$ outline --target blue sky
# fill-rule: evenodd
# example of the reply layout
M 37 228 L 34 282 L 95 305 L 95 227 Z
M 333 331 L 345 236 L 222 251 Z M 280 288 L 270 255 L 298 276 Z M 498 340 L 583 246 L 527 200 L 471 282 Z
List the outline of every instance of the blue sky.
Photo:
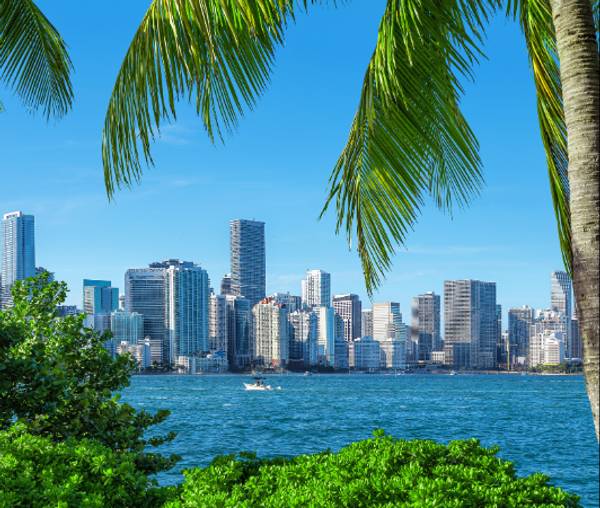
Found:
M 188 104 L 180 104 L 178 122 L 164 129 L 162 139 L 154 145 L 155 167 L 147 171 L 141 185 L 118 193 L 114 202 L 107 202 L 102 181 L 100 143 L 105 109 L 121 60 L 150 0 L 104 1 L 82 10 L 80 2 L 43 0 L 38 3 L 66 40 L 74 63 L 76 101 L 72 112 L 62 120 L 47 122 L 26 112 L 8 90 L 0 88 L 6 111 L 0 115 L 0 211 L 21 209 L 36 216 L 37 264 L 52 270 L 71 287 L 70 302 L 80 304 L 82 278 L 107 278 L 122 289 L 124 270 L 170 256 L 198 262 L 207 269 L 215 286 L 229 269 L 228 221 L 233 218 L 253 218 L 266 221 L 268 290 L 300 292 L 300 280 L 308 267 L 331 271 L 333 293 L 355 292 L 367 299 L 357 254 L 348 250 L 344 236 L 335 236 L 333 213 L 319 222 L 318 216 L 326 194 L 328 177 L 346 138 L 357 102 L 364 71 L 372 50 L 383 0 L 356 0 L 338 8 L 316 8 L 290 28 L 285 47 L 280 49 L 269 89 L 224 145 L 212 146 Z M 488 57 L 476 70 L 476 82 L 467 84 L 462 107 L 480 141 L 486 184 L 480 197 L 452 219 L 428 205 L 374 300 L 398 300 L 408 318 L 411 296 L 430 290 L 441 292 L 445 278 L 478 278 L 497 282 L 498 300 L 505 308 L 526 304 L 541 307 L 549 304 L 549 272 L 562 267 L 535 108 L 535 96 L 522 36 L 513 22 L 500 16 L 492 21 L 485 50 Z

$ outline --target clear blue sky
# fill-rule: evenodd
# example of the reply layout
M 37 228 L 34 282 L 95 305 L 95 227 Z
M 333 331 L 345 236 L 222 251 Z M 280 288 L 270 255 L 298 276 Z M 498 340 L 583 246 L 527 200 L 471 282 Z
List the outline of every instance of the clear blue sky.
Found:
M 102 181 L 100 143 L 105 109 L 118 67 L 149 0 L 107 1 L 90 4 L 83 8 L 81 2 L 42 0 L 39 5 L 64 36 L 73 58 L 76 99 L 73 111 L 63 120 L 47 123 L 39 116 L 30 116 L 6 89 L 0 88 L 6 112 L 0 115 L 0 212 L 21 209 L 36 216 L 37 264 L 53 271 L 71 287 L 70 302 L 80 305 L 82 278 L 109 279 L 122 289 L 124 270 L 167 257 L 177 257 L 198 262 L 207 269 L 215 286 L 229 269 L 228 221 L 233 218 L 255 218 L 266 222 L 268 291 L 300 291 L 300 280 L 308 267 L 331 271 L 333 293 L 355 292 L 367 299 L 356 252 L 349 252 L 343 236 L 335 236 L 333 214 L 318 220 L 332 166 L 344 144 L 355 109 L 366 64 L 375 42 L 376 28 L 385 3 L 381 0 L 356 0 L 338 8 L 316 8 L 290 28 L 285 48 L 280 49 L 271 85 L 256 109 L 243 119 L 238 132 L 223 146 L 212 146 L 187 104 L 181 104 L 178 124 L 167 127 L 154 150 L 156 166 L 147 172 L 140 186 L 119 192 L 114 203 L 107 202 Z M 407 319 L 412 296 L 427 290 L 442 291 L 444 278 L 478 278 L 497 282 L 499 303 L 506 307 L 528 304 L 538 307 L 549 305 L 549 272 L 562 267 L 535 108 L 535 96 L 522 36 L 514 22 L 498 17 L 491 25 L 485 50 L 489 58 L 476 69 L 477 82 L 467 85 L 463 108 L 480 142 L 487 186 L 468 210 L 460 211 L 452 219 L 428 205 L 375 300 L 398 300 Z

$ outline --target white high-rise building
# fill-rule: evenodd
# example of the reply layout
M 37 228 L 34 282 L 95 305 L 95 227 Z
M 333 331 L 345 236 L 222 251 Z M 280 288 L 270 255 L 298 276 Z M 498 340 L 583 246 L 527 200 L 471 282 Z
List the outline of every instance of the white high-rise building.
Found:
M 332 307 L 321 306 L 313 308 L 317 317 L 317 361 L 319 365 L 331 367 L 335 367 L 336 333 L 336 315 Z
M 393 302 L 386 302 L 384 303 L 374 303 L 372 308 L 373 330 L 373 338 L 380 343 L 382 356 L 381 367 L 398 369 L 406 367 L 406 353 L 408 337 L 408 328 L 402 321 L 402 316 L 399 303 Z
M 12 304 L 11 288 L 15 281 L 25 279 L 36 275 L 35 258 L 35 234 L 34 229 L 35 225 L 34 216 L 24 214 L 21 210 L 4 214 L 2 222 L 2 262 L 0 284 L 0 308 Z
M 297 365 L 302 364 L 304 368 L 317 365 L 317 339 L 318 321 L 317 316 L 312 310 L 298 310 L 288 314 L 290 326 L 290 362 Z
M 565 360 L 564 337 L 564 333 L 548 330 L 544 330 L 534 334 L 530 338 L 529 364 L 532 368 L 541 365 L 559 365 Z
M 287 309 L 283 306 L 274 302 L 272 298 L 265 298 L 254 306 L 252 310 L 254 325 L 254 332 L 251 342 L 252 360 L 255 364 L 260 366 L 277 368 L 286 366 L 289 358 L 289 329 Z
M 213 294 L 210 295 L 208 313 L 208 350 L 212 352 L 223 352 L 227 354 L 228 333 L 227 326 L 227 305 L 226 296 Z
M 361 337 L 362 304 L 357 294 L 345 294 L 343 295 L 335 295 L 333 298 L 333 307 L 336 313 L 340 316 L 343 321 L 343 335 L 346 342 Z
M 564 315 L 568 324 L 566 335 L 565 349 L 567 357 L 577 357 L 578 348 L 572 339 L 571 321 L 573 318 L 573 307 L 572 284 L 571 279 L 567 273 L 563 271 L 556 271 L 551 273 L 551 309 Z
M 331 281 L 330 274 L 320 269 L 316 269 L 312 270 L 307 270 L 306 277 L 302 282 L 302 303 L 306 306 L 310 307 L 327 306 L 331 306 Z
M 110 327 L 113 337 L 113 341 L 117 344 L 124 342 L 133 345 L 143 340 L 143 316 L 140 314 L 135 312 L 131 313 L 119 310 L 111 312 L 110 321 Z

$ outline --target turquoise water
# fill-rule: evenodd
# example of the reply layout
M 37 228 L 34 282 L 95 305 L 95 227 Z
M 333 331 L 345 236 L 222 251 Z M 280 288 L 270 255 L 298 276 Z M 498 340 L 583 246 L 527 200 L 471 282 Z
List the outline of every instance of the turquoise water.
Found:
M 514 461 L 520 475 L 540 471 L 549 475 L 554 483 L 580 495 L 584 506 L 597 507 L 599 498 L 598 473 L 599 455 L 582 377 L 554 376 L 463 375 L 412 375 L 394 376 L 360 375 L 268 376 L 268 384 L 283 387 L 279 392 L 245 392 L 241 383 L 249 378 L 235 375 L 203 376 L 135 376 L 122 399 L 147 410 L 169 409 L 173 412 L 160 430 L 178 432 L 176 440 L 164 447 L 164 451 L 178 453 L 184 458 L 176 469 L 162 476 L 161 480 L 167 483 L 179 482 L 181 468 L 207 464 L 215 455 L 247 450 L 257 452 L 260 456 L 287 455 L 314 452 L 328 448 L 337 449 L 353 441 L 370 437 L 374 428 L 380 428 L 397 437 L 431 439 L 443 442 L 454 439 L 477 437 L 486 445 L 498 444 L 501 448 L 500 456 Z

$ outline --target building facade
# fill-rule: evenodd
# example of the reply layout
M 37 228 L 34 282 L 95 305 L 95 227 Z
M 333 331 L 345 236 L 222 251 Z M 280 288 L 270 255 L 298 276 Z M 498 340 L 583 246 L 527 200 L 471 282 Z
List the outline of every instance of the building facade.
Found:
M 372 309 L 364 309 L 361 314 L 361 337 L 369 336 L 367 337 L 373 337 L 373 316 Z
M 331 278 L 329 273 L 319 269 L 315 269 L 306 271 L 306 277 L 302 281 L 302 303 L 308 307 L 331 306 Z
M 289 359 L 289 329 L 287 308 L 275 302 L 270 298 L 265 298 L 255 305 L 252 310 L 254 325 L 254 331 L 251 343 L 252 361 L 254 365 L 271 368 L 282 368 L 286 367 Z
M 534 319 L 534 310 L 528 306 L 524 306 L 519 308 L 511 308 L 508 312 L 508 343 L 507 362 L 510 367 L 519 363 L 524 363 L 529 353 L 529 342 L 531 329 Z M 520 356 L 521 360 L 517 360 Z
M 110 314 L 114 311 L 118 310 L 119 306 L 119 292 L 118 288 L 112 286 L 111 281 L 101 280 L 83 279 L 83 310 L 86 315 L 103 314 Z
M 427 362 L 431 361 L 431 352 L 442 350 L 440 315 L 441 309 L 440 296 L 432 292 L 429 292 L 413 298 L 412 307 L 411 338 L 413 343 L 417 344 L 418 360 Z
M 453 280 L 444 282 L 444 350 L 447 363 L 455 368 L 466 368 L 487 369 L 496 368 L 497 327 L 496 306 L 496 284 L 492 282 L 487 282 L 475 280 Z
M 28 278 L 36 275 L 35 256 L 35 216 L 24 214 L 21 210 L 4 214 L 2 222 L 2 259 L 0 285 L 0 308 L 12 305 L 11 289 L 14 282 Z
M 336 315 L 332 307 L 323 306 L 313 308 L 317 318 L 317 363 L 322 366 L 329 367 L 335 367 L 336 325 Z
M 252 220 L 237 219 L 230 222 L 231 274 L 231 291 L 233 295 L 242 296 L 248 299 L 252 307 L 266 296 L 266 262 L 265 239 L 265 223 Z
M 289 356 L 290 366 L 300 368 L 308 368 L 317 365 L 317 348 L 318 320 L 316 314 L 310 310 L 297 310 L 288 314 L 290 329 L 290 352 Z
M 226 297 L 222 295 L 217 295 L 213 293 L 209 297 L 208 322 L 208 350 L 212 352 L 223 351 L 227 356 L 228 344 L 228 333 L 227 304 Z
M 339 315 L 343 321 L 343 337 L 347 342 L 355 339 L 361 337 L 362 304 L 357 294 L 345 294 L 343 295 L 335 295 L 333 298 L 333 310 Z
M 229 367 L 234 370 L 242 369 L 250 365 L 251 361 L 251 346 L 250 342 L 253 334 L 253 320 L 252 309 L 248 300 L 242 296 L 226 295 L 226 302 L 227 334 L 227 356 Z
M 120 344 L 122 342 L 126 342 L 129 344 L 137 344 L 142 342 L 144 338 L 144 329 L 143 316 L 135 311 L 131 313 L 126 311 L 116 310 L 111 313 L 110 324 L 111 333 L 116 344 Z

